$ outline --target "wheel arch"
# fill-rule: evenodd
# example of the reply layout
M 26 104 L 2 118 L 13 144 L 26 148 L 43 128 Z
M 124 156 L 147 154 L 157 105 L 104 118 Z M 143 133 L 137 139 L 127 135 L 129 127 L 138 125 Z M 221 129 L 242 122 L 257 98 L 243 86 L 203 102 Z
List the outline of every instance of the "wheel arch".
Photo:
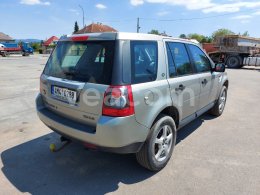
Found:
M 180 113 L 179 115 L 179 110 L 174 106 L 168 106 L 164 108 L 157 114 L 157 115 L 154 119 L 151 126 L 149 127 L 151 128 L 157 120 L 160 115 L 162 114 L 167 115 L 173 118 L 173 119 L 175 123 L 177 129 L 179 125 Z
M 228 90 L 229 85 L 229 81 L 228 80 L 225 80 L 224 84 L 223 82 L 223 86 L 225 86 Z

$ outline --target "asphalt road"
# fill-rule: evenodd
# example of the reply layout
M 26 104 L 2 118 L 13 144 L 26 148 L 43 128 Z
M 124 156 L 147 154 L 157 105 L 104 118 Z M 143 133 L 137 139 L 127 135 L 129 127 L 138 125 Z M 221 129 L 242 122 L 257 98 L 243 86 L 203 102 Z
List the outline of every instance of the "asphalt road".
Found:
M 34 102 L 39 86 L 39 76 L 48 57 L 36 55 L 31 57 L 20 57 L 0 58 L 0 150 L 1 154 L 0 163 L 0 194 L 18 194 L 22 193 L 37 194 L 103 194 L 107 193 L 118 194 L 232 194 L 260 194 L 260 68 L 245 68 L 238 70 L 227 70 L 230 81 L 227 104 L 223 115 L 217 119 L 205 114 L 178 132 L 178 142 L 172 158 L 166 167 L 160 173 L 152 173 L 142 168 L 136 163 L 134 155 L 119 155 L 85 150 L 81 145 L 73 143 L 57 153 L 50 153 L 49 144 L 54 143 L 59 144 L 59 137 L 42 124 L 36 115 Z

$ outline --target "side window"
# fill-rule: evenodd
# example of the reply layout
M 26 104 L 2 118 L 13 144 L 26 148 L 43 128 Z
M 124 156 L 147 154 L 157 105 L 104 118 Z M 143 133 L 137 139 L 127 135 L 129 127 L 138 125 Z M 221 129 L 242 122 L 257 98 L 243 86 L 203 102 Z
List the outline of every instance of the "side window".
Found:
M 197 72 L 207 72 L 211 70 L 211 64 L 209 60 L 202 50 L 198 47 L 194 45 L 188 44 L 189 49 L 193 58 L 196 68 Z
M 191 74 L 193 73 L 192 65 L 191 65 L 187 51 L 184 44 L 182 43 L 180 43 L 168 42 L 169 48 L 172 55 L 173 61 L 176 67 L 178 77 L 179 76 Z
M 166 43 L 167 51 L 168 65 L 169 73 L 169 77 L 172 78 L 177 75 L 176 68 L 174 63 L 172 54 L 170 50 L 170 48 L 168 44 L 169 43 Z
M 133 84 L 145 82 L 148 82 L 156 80 L 157 76 L 158 56 L 158 49 L 157 42 L 153 41 L 131 41 L 131 79 Z

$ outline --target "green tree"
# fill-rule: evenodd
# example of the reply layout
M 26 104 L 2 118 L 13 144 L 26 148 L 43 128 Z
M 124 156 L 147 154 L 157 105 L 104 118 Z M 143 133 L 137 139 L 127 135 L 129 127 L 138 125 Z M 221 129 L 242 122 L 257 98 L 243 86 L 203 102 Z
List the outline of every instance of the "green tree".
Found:
M 195 33 L 191 33 L 193 34 L 188 34 L 188 38 L 190 39 L 194 39 L 201 43 L 204 39 L 205 42 L 205 38 L 206 39 L 204 35 L 199 34 Z
M 230 35 L 234 35 L 235 33 L 228 29 L 222 28 L 223 29 L 219 29 L 213 32 L 212 35 L 213 41 L 216 37 L 221 36 Z
M 186 39 L 187 38 L 185 34 L 181 34 L 179 37 L 179 38 Z
M 211 43 L 212 41 L 212 37 L 208 36 L 204 36 L 201 41 L 201 43 Z
M 212 43 L 213 42 L 213 38 L 210 36 L 208 36 L 207 39 L 207 43 Z
M 158 35 L 162 34 L 157 30 L 153 29 L 149 32 L 147 33 L 149 34 L 153 34 Z
M 250 36 L 248 31 L 246 31 L 241 35 L 244 36 L 249 37 Z
M 204 36 L 201 41 L 200 43 L 207 43 L 208 41 L 207 37 Z
M 74 32 L 75 34 L 78 30 L 79 32 L 79 27 L 77 21 L 76 21 L 74 25 Z
M 40 43 L 32 43 L 31 45 L 34 50 L 35 51 L 39 51 L 40 47 L 41 47 Z

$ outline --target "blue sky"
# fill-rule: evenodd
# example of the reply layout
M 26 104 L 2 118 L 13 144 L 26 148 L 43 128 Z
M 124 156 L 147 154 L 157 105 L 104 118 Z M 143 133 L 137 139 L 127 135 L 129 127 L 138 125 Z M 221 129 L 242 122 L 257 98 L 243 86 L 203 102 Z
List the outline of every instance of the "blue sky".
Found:
M 220 28 L 227 28 L 237 33 L 248 31 L 251 36 L 260 38 L 260 1 L 250 0 L 189 0 L 0 0 L 0 31 L 5 33 L 16 39 L 29 38 L 45 39 L 53 35 L 60 36 L 64 34 L 70 34 L 73 30 L 74 22 L 77 21 L 82 28 L 82 13 L 79 4 L 85 9 L 85 23 L 100 22 L 111 26 L 119 31 L 130 32 L 136 32 L 136 18 L 140 16 L 140 32 L 146 33 L 152 29 L 157 29 L 161 32 L 165 31 L 168 35 L 178 36 L 182 33 L 186 34 L 191 33 L 198 33 L 210 36 L 212 32 Z

